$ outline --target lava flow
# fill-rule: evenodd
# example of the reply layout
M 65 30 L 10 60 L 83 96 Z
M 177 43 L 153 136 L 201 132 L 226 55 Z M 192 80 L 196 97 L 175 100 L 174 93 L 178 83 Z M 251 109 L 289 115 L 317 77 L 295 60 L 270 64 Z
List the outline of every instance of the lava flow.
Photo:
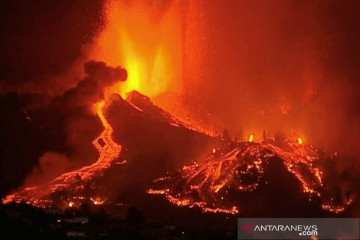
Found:
M 205 212 L 220 212 L 234 214 L 239 213 L 239 206 L 238 201 L 242 198 L 240 194 L 246 192 L 252 192 L 258 189 L 262 183 L 266 185 L 268 180 L 263 180 L 264 172 L 273 170 L 268 169 L 269 163 L 275 159 L 279 159 L 284 165 L 286 170 L 290 172 L 300 183 L 305 194 L 309 194 L 309 202 L 312 197 L 320 199 L 322 209 L 337 213 L 344 211 L 349 202 L 345 203 L 334 202 L 335 197 L 330 194 L 324 184 L 322 177 L 323 173 L 319 168 L 315 166 L 317 162 L 324 160 L 319 151 L 309 144 L 305 144 L 298 140 L 294 141 L 287 139 L 280 140 L 268 139 L 264 139 L 260 142 L 252 142 L 251 138 L 248 142 L 232 142 L 223 147 L 214 148 L 210 156 L 189 166 L 185 166 L 177 172 L 162 178 L 156 179 L 153 183 L 153 187 L 148 190 L 148 194 L 160 194 L 165 196 L 168 201 L 178 206 L 199 207 Z
M 41 185 L 25 188 L 12 194 L 6 196 L 1 202 L 4 204 L 14 201 L 18 203 L 23 201 L 29 204 L 41 207 L 45 207 L 54 205 L 54 201 L 51 196 L 52 194 L 62 192 L 61 201 L 62 202 L 55 204 L 61 207 L 72 207 L 77 206 L 84 202 L 92 202 L 96 205 L 103 204 L 105 200 L 102 196 L 98 196 L 98 193 L 91 194 L 91 188 L 95 188 L 93 186 L 89 186 L 94 179 L 102 175 L 105 169 L 109 168 L 112 162 L 117 159 L 121 151 L 121 146 L 112 139 L 113 129 L 105 117 L 104 113 L 105 107 L 105 100 L 102 100 L 94 104 L 97 114 L 101 121 L 104 129 L 100 135 L 92 142 L 99 153 L 99 157 L 96 162 L 91 165 L 69 172 L 63 174 L 49 182 Z

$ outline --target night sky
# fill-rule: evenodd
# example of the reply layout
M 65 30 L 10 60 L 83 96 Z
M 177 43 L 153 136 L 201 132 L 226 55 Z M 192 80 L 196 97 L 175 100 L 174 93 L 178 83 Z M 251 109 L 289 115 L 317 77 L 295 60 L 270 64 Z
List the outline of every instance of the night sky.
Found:
M 0 23 L 1 33 L 0 48 L 1 52 L 0 63 L 0 79 L 2 92 L 8 88 L 15 89 L 25 83 L 34 83 L 34 90 L 44 90 L 41 86 L 53 76 L 61 74 L 70 66 L 73 61 L 81 56 L 81 51 L 82 47 L 91 42 L 94 35 L 99 32 L 103 23 L 102 20 L 102 11 L 103 1 L 92 0 L 88 1 L 84 0 L 76 1 L 40 1 L 32 0 L 28 1 L 24 0 L 9 1 L 5 0 L 0 2 Z

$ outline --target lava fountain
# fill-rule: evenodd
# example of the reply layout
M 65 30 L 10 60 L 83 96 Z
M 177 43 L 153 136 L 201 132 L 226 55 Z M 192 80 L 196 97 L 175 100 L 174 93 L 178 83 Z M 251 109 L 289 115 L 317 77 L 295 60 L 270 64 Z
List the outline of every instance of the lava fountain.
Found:
M 106 1 L 104 13 L 106 19 L 106 23 L 102 32 L 95 40 L 89 55 L 90 59 L 97 59 L 106 62 L 111 65 L 120 65 L 126 69 L 129 77 L 125 83 L 115 84 L 110 91 L 117 93 L 124 98 L 126 93 L 136 90 L 149 97 L 153 97 L 166 91 L 174 91 L 181 92 L 182 86 L 182 27 L 182 17 L 181 12 L 183 7 L 180 2 L 167 2 L 127 1 Z

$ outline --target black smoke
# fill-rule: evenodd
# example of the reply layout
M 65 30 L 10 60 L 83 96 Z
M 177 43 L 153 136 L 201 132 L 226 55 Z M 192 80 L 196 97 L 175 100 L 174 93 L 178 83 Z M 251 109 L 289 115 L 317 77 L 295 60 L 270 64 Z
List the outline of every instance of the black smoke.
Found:
M 104 98 L 104 89 L 119 81 L 125 81 L 127 76 L 126 71 L 120 67 L 109 67 L 103 62 L 88 61 L 84 65 L 84 78 L 80 79 L 75 87 L 69 89 L 52 100 L 38 94 L 12 92 L 1 95 L 0 101 L 1 113 L 0 131 L 2 135 L 0 144 L 1 174 L 1 194 L 5 194 L 9 190 L 22 184 L 26 176 L 32 172 L 25 184 L 37 183 L 51 178 L 61 173 L 96 161 L 98 154 L 91 142 L 102 131 L 102 125 L 93 108 L 93 104 Z

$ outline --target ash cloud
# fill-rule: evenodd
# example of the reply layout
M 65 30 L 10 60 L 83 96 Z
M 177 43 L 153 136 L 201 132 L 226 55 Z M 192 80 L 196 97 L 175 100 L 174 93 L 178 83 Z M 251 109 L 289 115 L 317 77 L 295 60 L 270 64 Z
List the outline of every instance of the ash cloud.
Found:
M 100 100 L 104 98 L 104 89 L 112 85 L 116 82 L 121 81 L 125 81 L 127 77 L 126 70 L 120 67 L 111 67 L 107 66 L 105 62 L 88 61 L 84 65 L 84 71 L 86 75 L 83 79 L 78 82 L 77 86 L 66 91 L 60 96 L 55 98 L 53 104 L 61 108 L 71 109 L 80 108 L 85 108 L 89 109 L 91 105 Z
M 84 71 L 86 75 L 83 79 L 78 82 L 77 86 L 68 90 L 62 95 L 55 98 L 50 106 L 50 113 L 58 119 L 52 127 L 62 126 L 65 133 L 65 145 L 68 150 L 65 155 L 69 160 L 59 162 L 61 168 L 55 167 L 53 168 L 49 167 L 49 158 L 54 157 L 54 162 L 57 159 L 64 159 L 63 155 L 50 152 L 45 153 L 33 171 L 32 179 L 37 179 L 41 177 L 33 175 L 37 173 L 43 173 L 38 169 L 47 169 L 44 177 L 49 176 L 56 176 L 60 169 L 67 170 L 76 168 L 94 162 L 97 158 L 98 153 L 92 144 L 92 140 L 102 131 L 102 126 L 92 108 L 93 104 L 104 98 L 104 90 L 117 82 L 126 80 L 127 75 L 126 70 L 120 67 L 112 67 L 108 66 L 103 62 L 89 61 L 84 64 Z M 67 167 L 65 163 L 70 163 Z M 52 169 L 55 172 L 51 173 Z
M 1 127 L 3 135 L 1 147 L 5 147 L 1 150 L 2 174 L 3 178 L 2 181 L 8 184 L 4 190 L 5 191 L 19 184 L 30 171 L 32 171 L 31 175 L 27 178 L 25 184 L 36 183 L 47 180 L 71 169 L 74 169 L 95 162 L 98 156 L 98 152 L 92 145 L 92 140 L 102 131 L 102 127 L 101 123 L 92 107 L 94 103 L 104 98 L 104 89 L 119 81 L 125 81 L 127 76 L 126 71 L 120 67 L 112 67 L 108 66 L 103 62 L 89 61 L 84 64 L 84 70 L 85 76 L 79 80 L 77 86 L 69 89 L 61 95 L 56 97 L 47 105 L 39 105 L 34 109 L 27 110 L 27 105 L 25 101 L 15 106 L 12 102 L 18 102 L 24 95 L 14 93 L 8 96 L 4 96 L 1 102 L 6 103 L 6 99 L 10 98 L 15 99 L 9 103 L 13 108 L 15 112 L 20 112 L 16 115 L 9 115 L 10 112 L 4 110 L 8 117 L 3 119 L 1 123 Z M 24 150 L 29 148 L 36 148 L 34 154 L 29 154 L 24 156 L 18 153 L 19 149 Z M 20 134 L 27 136 L 29 131 L 31 131 L 31 143 L 26 139 L 21 139 Z M 18 165 L 27 162 L 26 168 L 16 171 Z M 17 173 L 16 181 L 5 171 Z M 25 119 L 15 121 L 13 117 Z M 23 124 L 23 122 L 28 123 L 22 127 L 17 124 Z M 32 170 L 31 165 L 35 166 Z M 7 146 L 11 143 L 11 147 Z
M 49 181 L 53 179 L 61 174 L 70 170 L 71 162 L 70 158 L 69 160 L 66 155 L 54 152 L 46 152 L 39 158 L 37 166 L 35 166 L 29 176 L 27 176 L 25 180 L 24 187 L 29 186 L 29 187 L 45 183 L 43 182 Z

